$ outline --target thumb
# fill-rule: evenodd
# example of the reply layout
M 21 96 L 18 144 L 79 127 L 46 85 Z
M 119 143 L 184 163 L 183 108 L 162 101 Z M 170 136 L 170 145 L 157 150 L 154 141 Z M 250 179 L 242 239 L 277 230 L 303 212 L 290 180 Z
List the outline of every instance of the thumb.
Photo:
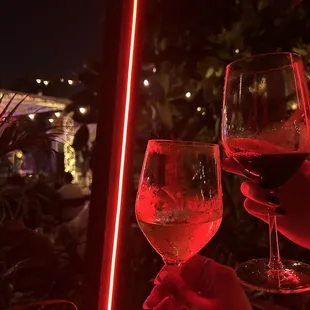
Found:
M 170 291 L 174 298 L 179 301 L 186 306 L 187 309 L 196 310 L 203 310 L 212 309 L 214 306 L 214 302 L 201 296 L 189 288 L 181 277 L 177 274 L 167 274 L 162 280 L 162 284 L 166 286 Z

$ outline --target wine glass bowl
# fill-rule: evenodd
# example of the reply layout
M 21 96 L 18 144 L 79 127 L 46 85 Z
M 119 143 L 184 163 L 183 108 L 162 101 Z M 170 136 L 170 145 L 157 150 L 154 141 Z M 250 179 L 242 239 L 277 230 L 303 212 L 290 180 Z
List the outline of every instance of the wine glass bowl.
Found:
M 222 142 L 226 155 L 232 159 L 239 167 L 244 176 L 268 190 L 273 195 L 277 196 L 282 186 L 300 167 L 310 152 L 309 128 L 309 98 L 307 82 L 301 56 L 294 53 L 273 53 L 244 58 L 231 63 L 226 69 L 222 118 Z M 270 259 L 255 259 L 242 264 L 237 269 L 237 273 L 242 283 L 251 288 L 277 293 L 294 293 L 310 290 L 310 266 L 300 262 L 286 260 L 281 261 L 279 251 L 277 229 L 277 221 L 273 208 L 269 208 L 269 223 Z
M 222 195 L 219 147 L 215 145 L 192 142 L 188 142 L 164 140 L 149 140 L 142 169 L 136 201 L 136 215 L 137 221 L 142 231 L 152 246 L 162 257 L 166 264 L 173 265 L 180 265 L 199 252 L 210 240 L 214 236 L 220 225 L 222 217 Z

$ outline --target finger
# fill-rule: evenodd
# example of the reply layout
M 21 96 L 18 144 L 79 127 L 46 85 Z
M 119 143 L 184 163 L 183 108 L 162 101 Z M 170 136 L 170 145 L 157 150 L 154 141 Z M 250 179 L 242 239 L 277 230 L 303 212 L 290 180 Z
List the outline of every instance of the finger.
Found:
M 236 174 L 242 176 L 243 176 L 242 172 L 240 171 L 240 167 L 235 161 L 230 158 L 227 158 L 223 160 L 221 164 L 223 170 L 230 173 Z
M 183 265 L 180 271 L 180 275 L 188 287 L 194 291 L 199 291 L 202 285 L 204 285 L 204 281 L 203 277 L 205 265 L 208 262 L 213 260 L 200 255 L 196 255 L 193 257 Z
M 204 296 L 211 299 L 214 298 L 220 298 L 221 292 L 225 292 L 223 295 L 227 296 L 226 288 L 232 291 L 236 286 L 239 287 L 240 285 L 239 281 L 233 269 L 227 266 L 222 265 L 212 260 L 209 260 L 204 264 L 202 276 L 201 275 L 202 280 L 200 285 L 202 294 Z
M 177 301 L 175 300 L 173 296 L 167 296 L 153 309 L 156 310 L 177 310 L 181 309 L 182 305 L 178 305 Z
M 268 207 L 275 207 L 280 205 L 280 199 L 276 195 L 272 194 L 267 190 L 262 188 L 256 184 L 250 181 L 246 181 L 241 184 L 241 188 L 240 188 L 243 195 L 257 203 L 264 205 Z
M 145 301 L 143 305 L 143 309 L 152 309 L 159 304 L 162 300 L 171 295 L 169 286 L 165 284 L 159 284 L 154 287 L 151 292 L 147 299 Z
M 205 298 L 200 296 L 189 288 L 184 281 L 179 275 L 175 274 L 167 274 L 162 281 L 162 285 L 166 285 L 166 287 L 170 290 L 170 294 L 172 294 L 175 300 L 179 302 L 184 304 L 188 309 L 203 310 L 212 309 L 212 302 Z
M 244 202 L 244 206 L 247 212 L 252 215 L 267 223 L 268 223 L 268 208 L 265 206 L 255 202 L 247 198 Z
M 156 285 L 161 283 L 161 277 L 165 275 L 167 273 L 172 273 L 179 274 L 181 269 L 181 267 L 179 266 L 165 265 L 160 271 L 157 275 L 155 279 L 154 280 L 154 284 Z
M 211 305 L 210 309 L 223 309 L 238 310 L 242 309 L 244 310 L 248 310 L 252 309 L 245 293 L 237 276 L 235 270 L 227 266 L 225 266 L 213 261 L 209 261 L 205 265 L 203 278 L 206 279 L 205 284 L 202 288 L 202 294 L 205 298 L 204 299 L 205 306 L 207 301 Z M 228 308 L 228 301 L 234 301 L 232 306 Z

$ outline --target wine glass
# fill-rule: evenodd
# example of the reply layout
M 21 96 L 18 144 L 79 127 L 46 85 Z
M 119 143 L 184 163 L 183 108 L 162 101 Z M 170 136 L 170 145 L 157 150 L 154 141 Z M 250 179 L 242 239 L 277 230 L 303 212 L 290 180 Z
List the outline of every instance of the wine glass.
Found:
M 179 266 L 200 251 L 211 239 L 217 231 L 221 223 L 223 210 L 222 205 L 222 193 L 219 149 L 218 145 L 190 142 L 163 140 L 149 140 L 143 164 L 136 201 L 136 218 L 141 230 L 155 250 L 159 253 L 167 265 Z
M 300 167 L 310 152 L 309 129 L 309 97 L 306 78 L 301 57 L 294 53 L 272 53 L 244 58 L 236 61 L 227 66 L 225 80 L 222 119 L 222 141 L 226 155 L 239 165 L 240 169 L 246 177 L 269 191 L 272 195 L 277 196 L 281 187 Z M 310 265 L 292 260 L 280 260 L 277 230 L 277 220 L 275 215 L 274 208 L 269 208 L 269 227 L 270 259 L 254 259 L 241 264 L 237 269 L 237 274 L 243 284 L 251 288 L 276 293 L 296 293 L 310 290 Z

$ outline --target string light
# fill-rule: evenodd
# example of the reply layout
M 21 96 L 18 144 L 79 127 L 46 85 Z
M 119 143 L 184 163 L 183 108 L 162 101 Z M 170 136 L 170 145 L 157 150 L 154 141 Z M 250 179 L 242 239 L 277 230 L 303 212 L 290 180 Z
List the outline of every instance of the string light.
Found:
M 15 155 L 18 159 L 22 159 L 23 155 L 23 152 L 21 150 L 17 150 L 15 153 Z
M 185 96 L 186 98 L 190 98 L 191 96 L 191 92 L 186 92 Z
M 69 79 L 68 82 L 69 85 L 73 85 L 74 83 L 74 81 Z
M 86 114 L 87 110 L 85 107 L 81 107 L 80 106 L 79 111 L 81 114 Z
M 64 136 L 64 164 L 65 172 L 70 172 L 72 175 L 75 183 L 77 180 L 77 174 L 76 167 L 75 152 L 71 145 L 72 145 L 74 137 L 74 121 L 68 116 L 63 118 Z
M 61 82 L 63 83 L 64 82 L 64 78 L 61 78 L 60 81 Z
M 292 104 L 291 107 L 292 110 L 296 110 L 298 106 L 296 102 Z
M 197 107 L 197 111 L 199 112 L 203 109 L 201 107 Z
M 41 79 L 36 79 L 36 82 L 39 84 L 42 82 Z
M 235 49 L 235 53 L 237 54 L 241 51 L 239 49 Z
M 152 71 L 154 72 L 152 73 L 156 73 L 157 71 L 156 67 L 154 67 Z
M 52 119 L 51 117 L 49 120 L 50 123 L 53 123 L 54 121 L 53 117 Z
M 49 81 L 45 80 L 44 82 L 43 80 L 43 83 L 46 87 L 49 83 Z
M 146 87 L 148 87 L 150 84 L 148 80 L 146 79 L 143 81 L 143 85 Z
M 35 114 L 29 114 L 28 117 L 32 120 L 34 120 L 35 116 Z
M 60 112 L 56 112 L 54 113 L 57 118 L 59 118 L 61 114 Z

